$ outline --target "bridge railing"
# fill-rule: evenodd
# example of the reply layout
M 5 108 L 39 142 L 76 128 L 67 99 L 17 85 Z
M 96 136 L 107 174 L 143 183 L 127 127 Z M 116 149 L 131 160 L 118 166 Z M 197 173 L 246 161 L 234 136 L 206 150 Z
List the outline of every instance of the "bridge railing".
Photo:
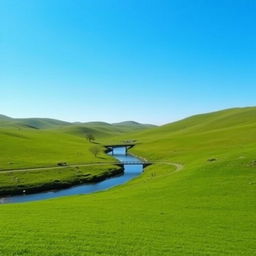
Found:
M 149 165 L 152 163 L 148 162 L 136 161 L 120 161 L 121 164 L 126 165 Z

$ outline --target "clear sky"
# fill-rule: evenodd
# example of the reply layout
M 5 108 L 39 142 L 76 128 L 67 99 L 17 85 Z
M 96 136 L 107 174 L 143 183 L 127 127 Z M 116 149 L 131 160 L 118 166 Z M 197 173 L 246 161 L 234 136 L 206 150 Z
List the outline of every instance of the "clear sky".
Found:
M 98 120 L 112 122 L 128 120 L 160 124 L 176 120 L 193 114 L 233 107 L 256 105 L 256 0 L 250 0 L 102 0 L 0 0 L 0 113 L 16 117 L 49 117 L 72 121 L 89 121 Z

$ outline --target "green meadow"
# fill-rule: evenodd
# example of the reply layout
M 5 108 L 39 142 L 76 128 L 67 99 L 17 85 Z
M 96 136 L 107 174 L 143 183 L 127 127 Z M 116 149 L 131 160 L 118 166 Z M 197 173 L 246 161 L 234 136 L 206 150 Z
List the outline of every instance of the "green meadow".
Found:
M 110 256 L 145 256 L 195 255 L 200 256 L 225 256 L 256 255 L 256 107 L 232 109 L 195 116 L 170 124 L 159 127 L 145 127 L 135 128 L 133 123 L 124 124 L 125 128 L 112 128 L 107 125 L 91 124 L 90 131 L 96 138 L 97 143 L 119 143 L 124 140 L 134 140 L 138 142 L 131 152 L 156 163 L 146 168 L 142 175 L 127 183 L 109 190 L 92 194 L 64 197 L 48 200 L 25 203 L 0 205 L 0 255 L 9 256 L 37 256 L 41 255 L 58 256 L 68 255 L 77 256 L 93 255 Z M 2 172 L 12 169 L 47 166 L 56 166 L 56 162 L 66 162 L 70 164 L 82 164 L 88 162 L 110 162 L 114 160 L 102 151 L 97 158 L 88 151 L 92 144 L 86 140 L 84 131 L 89 127 L 82 124 L 52 126 L 47 128 L 33 127 L 9 123 L 3 120 L 4 125 L 0 128 L 0 140 L 1 144 L 0 165 Z M 70 180 L 74 175 L 75 170 L 67 168 L 67 173 L 62 169 L 47 170 L 47 175 L 42 176 L 42 172 L 24 172 L 24 182 L 31 180 L 42 183 L 47 182 L 48 178 Z M 97 174 L 107 169 L 95 166 L 81 171 L 85 176 L 87 172 Z M 1 187 L 10 180 L 4 176 L 0 176 Z M 170 163 L 178 164 L 184 168 L 177 168 Z M 112 166 L 105 166 L 111 170 Z

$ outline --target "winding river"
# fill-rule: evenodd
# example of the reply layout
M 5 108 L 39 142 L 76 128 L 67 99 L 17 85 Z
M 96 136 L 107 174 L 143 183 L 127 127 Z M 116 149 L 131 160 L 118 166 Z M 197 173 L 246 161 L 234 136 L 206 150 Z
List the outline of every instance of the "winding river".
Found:
M 85 184 L 79 185 L 64 189 L 54 190 L 43 192 L 31 194 L 27 194 L 12 196 L 4 197 L 0 198 L 0 204 L 11 203 L 17 203 L 33 201 L 48 199 L 72 195 L 87 194 L 105 190 L 109 189 L 115 186 L 120 185 L 130 180 L 139 175 L 143 172 L 143 165 L 140 159 L 130 155 L 125 155 L 125 147 L 113 148 L 113 157 L 124 163 L 124 174 L 119 176 L 112 177 L 100 182 L 95 183 Z M 125 165 L 125 162 L 133 162 L 139 164 L 133 165 Z

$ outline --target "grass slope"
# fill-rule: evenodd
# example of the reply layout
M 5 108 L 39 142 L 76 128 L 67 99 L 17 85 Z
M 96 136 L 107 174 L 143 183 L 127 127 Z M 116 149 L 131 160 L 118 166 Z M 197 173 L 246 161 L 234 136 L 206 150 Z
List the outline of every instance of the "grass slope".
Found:
M 189 255 L 209 256 L 230 255 L 255 255 L 256 227 L 255 221 L 256 215 L 256 120 L 256 108 L 246 108 L 223 111 L 197 116 L 158 128 L 126 135 L 141 141 L 132 151 L 151 160 L 162 160 L 184 164 L 184 169 L 178 172 L 171 166 L 161 164 L 148 167 L 142 176 L 124 185 L 105 192 L 23 204 L 1 205 L 0 216 L 0 254 L 8 256 L 21 255 L 26 256 L 49 255 L 53 256 L 64 255 L 80 256 L 89 255 L 119 255 L 123 256 L 166 255 L 184 256 Z M 115 141 L 123 140 L 126 136 L 118 136 Z M 217 161 L 207 161 L 213 158 Z
M 105 161 L 111 159 L 104 154 L 98 156 L 102 158 L 95 158 L 92 153 L 89 152 L 89 148 L 94 144 L 88 142 L 85 138 L 50 130 L 37 130 L 26 128 L 21 129 L 19 128 L 0 128 L 0 135 L 1 146 L 0 151 L 0 170 L 35 167 L 54 166 L 59 162 L 66 162 L 70 164 L 75 164 L 98 161 Z

